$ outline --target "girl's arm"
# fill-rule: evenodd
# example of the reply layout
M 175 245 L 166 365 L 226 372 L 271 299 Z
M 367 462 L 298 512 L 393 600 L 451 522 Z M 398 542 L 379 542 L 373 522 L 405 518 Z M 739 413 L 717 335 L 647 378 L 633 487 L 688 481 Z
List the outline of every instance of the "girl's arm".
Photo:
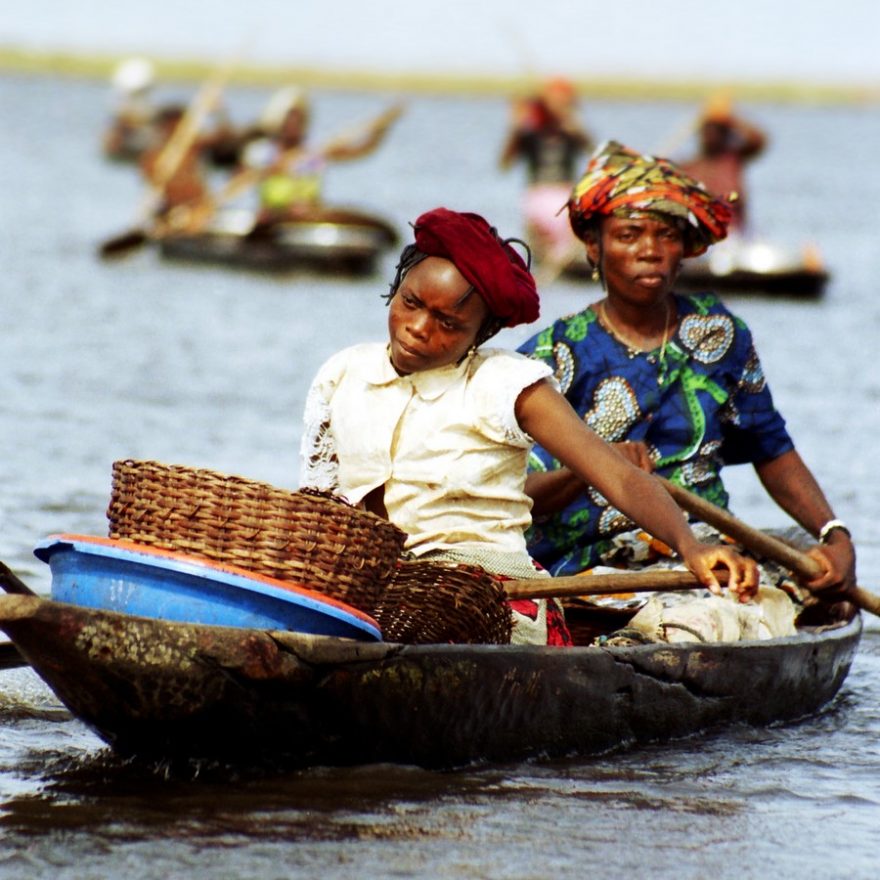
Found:
M 690 570 L 713 592 L 721 592 L 712 568 L 726 567 L 730 574 L 729 586 L 745 602 L 757 590 L 758 576 L 756 564 L 727 546 L 702 544 L 697 540 L 675 502 L 656 479 L 630 462 L 584 423 L 563 396 L 545 379 L 525 389 L 518 397 L 515 410 L 520 427 L 581 479 L 593 486 L 614 506 L 653 535 L 676 550 Z
M 313 381 L 307 394 L 303 418 L 303 429 L 300 448 L 300 487 L 307 487 L 329 492 L 338 490 L 338 460 L 335 441 L 332 430 L 328 390 L 322 378 L 326 365 Z
M 537 517 L 548 515 L 562 510 L 582 495 L 587 488 L 583 480 L 568 467 L 561 467 L 552 470 L 530 472 L 526 480 L 526 491 L 533 501 L 532 514 Z M 647 444 L 642 441 L 625 441 L 609 444 L 634 465 L 647 472 L 654 472 L 655 466 L 648 450 Z

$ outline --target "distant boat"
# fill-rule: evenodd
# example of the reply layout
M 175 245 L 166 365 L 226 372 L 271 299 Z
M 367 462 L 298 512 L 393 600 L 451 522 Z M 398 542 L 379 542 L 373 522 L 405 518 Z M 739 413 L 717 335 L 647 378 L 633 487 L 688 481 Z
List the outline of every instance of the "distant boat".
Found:
M 305 210 L 300 218 L 289 220 L 261 229 L 254 226 L 254 213 L 248 210 L 230 210 L 220 212 L 210 228 L 198 234 L 169 236 L 157 241 L 163 258 L 214 264 L 266 272 L 282 272 L 301 269 L 357 274 L 373 273 L 380 255 L 399 241 L 398 233 L 389 222 L 379 217 L 356 209 L 327 207 L 323 206 Z
M 778 245 L 763 239 L 730 238 L 712 246 L 706 254 L 684 260 L 676 284 L 676 289 L 688 292 L 712 290 L 724 293 L 765 295 L 801 299 L 818 299 L 823 295 L 830 276 L 815 246 L 805 246 L 800 251 Z M 589 278 L 592 271 L 581 253 L 562 270 L 565 276 Z
M 676 287 L 685 291 L 715 290 L 722 292 L 767 295 L 809 299 L 822 297 L 830 276 L 816 245 L 806 245 L 799 249 L 784 246 L 761 237 L 733 235 L 712 246 L 703 256 L 684 259 Z M 555 242 L 550 251 L 562 256 L 536 260 L 535 276 L 542 287 L 561 277 L 590 279 L 592 271 L 585 257 L 583 244 L 566 230 L 563 238 Z M 545 242 L 543 248 L 534 247 L 535 254 L 548 249 Z
M 808 245 L 799 250 L 784 247 L 763 239 L 732 237 L 714 245 L 702 256 L 685 260 L 677 282 L 678 287 L 693 290 L 713 289 L 723 292 L 751 293 L 809 299 L 822 297 L 830 277 L 816 246 Z

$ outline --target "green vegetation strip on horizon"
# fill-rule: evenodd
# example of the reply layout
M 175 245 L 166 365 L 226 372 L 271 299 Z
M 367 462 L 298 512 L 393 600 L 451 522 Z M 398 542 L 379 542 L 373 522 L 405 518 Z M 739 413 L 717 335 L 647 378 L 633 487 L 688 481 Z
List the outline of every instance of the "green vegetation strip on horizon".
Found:
M 870 85 L 799 83 L 779 81 L 762 83 L 714 81 L 686 82 L 574 76 L 575 85 L 585 99 L 698 101 L 721 88 L 740 101 L 808 104 L 866 104 L 880 101 L 880 84 Z M 506 95 L 527 91 L 534 86 L 535 76 L 451 75 L 420 73 L 395 73 L 346 69 L 322 69 L 275 65 L 242 64 L 232 78 L 232 85 L 274 87 L 283 82 L 297 82 L 306 87 L 363 91 L 397 91 L 467 95 Z M 0 72 L 108 79 L 123 56 L 93 54 L 87 55 L 61 51 L 30 50 L 0 46 Z M 216 62 L 209 59 L 161 59 L 150 56 L 162 81 L 202 81 L 216 68 Z

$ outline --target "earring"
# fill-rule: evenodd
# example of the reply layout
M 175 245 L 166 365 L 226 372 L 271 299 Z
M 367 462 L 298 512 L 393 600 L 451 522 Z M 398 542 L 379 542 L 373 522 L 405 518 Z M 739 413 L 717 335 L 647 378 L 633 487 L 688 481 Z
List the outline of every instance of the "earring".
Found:
M 598 266 L 593 266 L 591 273 L 591 281 L 594 283 L 599 283 L 601 280 L 601 276 L 600 271 Z

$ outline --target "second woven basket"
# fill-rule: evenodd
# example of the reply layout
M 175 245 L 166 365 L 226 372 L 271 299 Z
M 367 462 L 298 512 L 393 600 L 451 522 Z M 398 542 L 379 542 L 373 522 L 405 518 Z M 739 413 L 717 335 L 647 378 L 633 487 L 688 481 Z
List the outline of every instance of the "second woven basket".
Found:
M 381 626 L 384 640 L 412 644 L 440 643 L 509 644 L 512 630 L 512 616 L 506 601 L 506 594 L 499 581 L 479 566 L 434 563 L 416 560 L 400 562 L 392 579 L 382 593 L 378 603 L 370 612 Z

